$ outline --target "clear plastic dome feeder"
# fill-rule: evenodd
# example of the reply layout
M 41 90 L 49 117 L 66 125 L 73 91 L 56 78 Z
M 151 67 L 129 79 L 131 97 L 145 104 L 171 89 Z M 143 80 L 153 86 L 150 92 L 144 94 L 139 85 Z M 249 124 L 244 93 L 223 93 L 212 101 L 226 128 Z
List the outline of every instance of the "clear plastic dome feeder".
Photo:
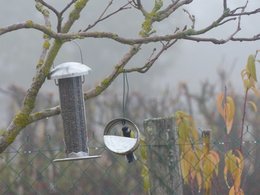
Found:
M 85 111 L 84 96 L 82 90 L 82 83 L 84 76 L 88 74 L 91 69 L 87 66 L 83 64 L 75 62 L 67 62 L 59 65 L 53 68 L 50 73 L 48 79 L 53 79 L 59 88 L 60 101 L 61 111 L 61 115 L 63 120 L 64 136 L 67 157 L 60 159 L 55 159 L 54 162 L 68 161 L 75 160 L 80 160 L 96 158 L 100 157 L 100 155 L 90 156 L 89 151 L 87 144 L 86 121 Z
M 108 150 L 112 151 L 114 153 L 122 155 L 126 155 L 130 153 L 135 151 L 138 148 L 140 139 L 140 133 L 138 127 L 131 121 L 127 119 L 123 118 L 118 118 L 109 122 L 106 126 L 104 132 L 104 143 Z

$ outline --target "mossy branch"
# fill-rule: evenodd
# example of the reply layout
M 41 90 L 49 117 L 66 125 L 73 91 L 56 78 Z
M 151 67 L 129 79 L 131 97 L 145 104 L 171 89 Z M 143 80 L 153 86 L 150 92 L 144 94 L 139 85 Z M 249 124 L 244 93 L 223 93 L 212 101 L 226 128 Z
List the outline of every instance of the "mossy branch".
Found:
M 124 72 L 124 68 L 126 64 L 130 61 L 139 50 L 141 46 L 142 45 L 133 45 L 129 50 L 124 56 L 118 63 L 115 67 L 112 73 L 102 80 L 99 85 L 96 86 L 96 87 L 89 91 L 84 94 L 85 101 L 86 100 L 97 96 L 107 89 L 110 85 L 120 74 Z M 27 125 L 36 121 L 49 117 L 60 114 L 60 106 L 56 106 L 56 107 L 46 109 L 39 112 L 36 112 L 29 115 L 27 120 L 28 124 Z
M 0 138 L 0 153 L 4 151 L 15 139 L 19 132 L 33 121 L 32 119 L 38 115 L 30 115 L 33 110 L 35 106 L 35 102 L 39 91 L 46 79 L 48 75 L 52 65 L 63 43 L 62 41 L 56 39 L 53 43 L 49 51 L 45 61 L 43 65 L 39 68 L 35 76 L 32 81 L 32 83 L 25 96 L 22 107 L 18 114 L 16 114 L 8 127 L 5 132 Z M 87 0 L 77 0 L 74 8 L 71 12 L 71 15 L 76 14 L 77 11 L 79 16 L 81 10 L 83 9 L 86 4 Z M 73 24 L 79 17 L 70 16 L 68 20 L 63 27 L 63 31 L 68 32 Z M 52 32 L 48 27 L 40 26 L 42 25 L 34 24 L 31 20 L 23 24 L 24 26 L 30 28 L 33 26 L 41 29 L 47 32 Z M 15 29 L 15 26 L 11 26 L 9 30 L 11 29 Z M 3 33 L 4 31 L 0 29 L 0 33 Z
M 152 10 L 150 13 L 146 13 L 145 15 L 145 19 L 143 23 L 142 24 L 142 29 L 139 34 L 142 37 L 148 37 L 153 33 L 156 31 L 152 30 L 152 26 L 157 17 L 159 16 L 158 11 L 162 8 L 163 4 L 163 1 L 161 0 L 155 0 L 153 9 Z
M 141 44 L 137 45 L 131 46 L 129 50 L 123 57 L 115 67 L 111 74 L 109 75 L 101 81 L 99 85 L 98 85 L 93 89 L 89 91 L 84 95 L 85 99 L 88 99 L 92 97 L 95 97 L 102 93 L 105 89 L 109 87 L 110 85 L 115 79 L 120 74 L 124 72 L 124 68 L 125 66 L 141 48 Z
M 74 5 L 74 8 L 69 15 L 69 18 L 62 28 L 61 31 L 63 33 L 67 33 L 70 29 L 74 23 L 74 22 L 80 18 L 80 13 L 82 10 L 86 5 L 88 1 L 89 0 L 77 0 Z
M 0 152 L 4 151 L 8 145 L 10 145 L 22 129 L 31 123 L 37 120 L 60 113 L 60 109 L 58 106 L 38 113 L 32 113 L 35 106 L 35 101 L 39 91 L 44 83 L 54 61 L 64 42 L 75 39 L 90 38 L 104 38 L 112 40 L 125 45 L 131 45 L 130 49 L 123 57 L 108 76 L 97 86 L 85 94 L 86 99 L 97 96 L 105 90 L 113 82 L 115 78 L 123 72 L 125 66 L 139 50 L 142 44 L 146 44 L 154 42 L 174 42 L 180 39 L 185 39 L 193 41 L 200 41 L 211 42 L 215 44 L 223 44 L 229 41 L 254 41 L 260 39 L 260 34 L 247 38 L 238 38 L 234 37 L 240 29 L 240 21 L 242 16 L 253 15 L 260 13 L 260 9 L 256 9 L 252 11 L 245 12 L 245 6 L 241 11 L 241 8 L 237 8 L 233 10 L 228 10 L 226 3 L 224 6 L 225 10 L 218 19 L 204 28 L 198 30 L 193 28 L 180 31 L 176 31 L 171 34 L 160 36 L 150 36 L 153 31 L 151 26 L 155 22 L 159 22 L 165 19 L 173 13 L 177 9 L 185 4 L 189 4 L 192 0 L 171 1 L 170 5 L 163 9 L 162 0 L 155 0 L 155 4 L 153 9 L 149 14 L 141 5 L 141 0 L 137 0 L 136 7 L 142 12 L 145 17 L 145 20 L 143 24 L 143 34 L 141 38 L 124 38 L 114 33 L 106 32 L 84 32 L 69 33 L 69 32 L 75 21 L 80 18 L 80 13 L 87 4 L 89 0 L 72 0 L 60 13 L 42 0 L 38 0 L 38 9 L 46 19 L 48 19 L 48 11 L 41 6 L 43 5 L 56 14 L 58 18 L 58 27 L 56 33 L 47 22 L 49 20 L 45 20 L 45 25 L 42 25 L 29 20 L 25 22 L 8 26 L 0 29 L 0 36 L 10 32 L 22 29 L 35 29 L 45 34 L 45 39 L 43 46 L 46 52 L 39 61 L 36 74 L 32 81 L 32 83 L 25 96 L 22 107 L 18 114 L 16 114 L 8 127 L 0 134 Z M 202 35 L 235 19 L 237 19 L 237 29 L 225 39 L 198 37 Z M 68 14 L 68 18 L 64 25 L 60 24 L 62 20 L 61 16 L 69 7 L 74 5 L 72 11 Z M 151 60 L 147 65 L 136 70 L 146 71 L 153 65 L 154 61 Z M 53 38 L 54 39 L 52 43 L 49 41 Z M 155 60 L 157 59 L 155 55 Z

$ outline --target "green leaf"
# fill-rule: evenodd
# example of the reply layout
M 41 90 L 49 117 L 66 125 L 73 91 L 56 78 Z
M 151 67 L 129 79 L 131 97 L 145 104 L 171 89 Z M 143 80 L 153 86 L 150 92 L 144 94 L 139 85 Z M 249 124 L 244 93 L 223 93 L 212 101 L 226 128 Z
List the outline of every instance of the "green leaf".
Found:
M 140 150 L 141 157 L 143 161 L 147 161 L 148 160 L 147 149 L 145 141 L 142 139 L 140 141 L 140 147 L 141 145 Z
M 257 104 L 256 106 L 255 102 L 251 101 L 248 101 L 248 104 L 251 105 L 251 106 L 255 113 L 256 111 L 257 113 Z
M 143 179 L 143 186 L 145 191 L 147 192 L 149 190 L 150 186 L 149 173 L 149 168 L 148 170 L 147 166 L 143 165 L 142 168 L 141 175 Z
M 250 77 L 252 77 L 256 83 L 257 80 L 256 73 L 255 63 L 255 59 L 254 55 L 250 55 L 248 58 L 248 59 L 247 63 L 246 68 L 250 75 Z

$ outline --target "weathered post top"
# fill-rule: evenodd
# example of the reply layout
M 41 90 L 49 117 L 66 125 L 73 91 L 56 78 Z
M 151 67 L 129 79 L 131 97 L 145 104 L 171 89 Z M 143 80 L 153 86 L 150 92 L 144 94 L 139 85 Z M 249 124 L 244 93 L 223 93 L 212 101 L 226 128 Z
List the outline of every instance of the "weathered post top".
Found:
M 83 64 L 75 62 L 67 62 L 56 66 L 50 73 L 48 78 L 56 80 L 58 84 L 60 97 L 61 114 L 63 121 L 64 134 L 64 138 L 66 149 L 67 158 L 54 160 L 55 162 L 71 160 L 76 160 L 96 158 L 101 156 L 89 156 L 89 152 L 87 144 L 86 122 L 84 96 L 82 90 L 82 77 L 87 74 L 91 69 L 87 66 Z

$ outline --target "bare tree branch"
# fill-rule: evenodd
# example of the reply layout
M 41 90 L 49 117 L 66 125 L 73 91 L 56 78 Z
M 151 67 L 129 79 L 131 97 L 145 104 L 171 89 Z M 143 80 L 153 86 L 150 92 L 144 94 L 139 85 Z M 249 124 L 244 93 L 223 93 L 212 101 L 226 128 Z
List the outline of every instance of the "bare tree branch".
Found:
M 50 37 L 58 39 L 57 34 L 57 33 L 49 29 L 45 26 L 40 24 L 34 23 L 33 21 L 29 20 L 28 21 L 21 23 L 10 25 L 6 27 L 0 28 L 0 35 L 1 35 L 14 31 L 22 29 L 33 29 L 38 30 L 50 36 Z
M 42 66 L 37 72 L 33 79 L 32 83 L 25 96 L 22 107 L 19 113 L 16 114 L 11 122 L 7 128 L 5 133 L 0 137 L 0 153 L 4 151 L 15 139 L 21 130 L 29 124 L 31 123 L 30 115 L 35 106 L 35 101 L 41 87 L 45 81 L 53 62 L 63 43 L 60 41 L 56 40 L 53 44 L 49 51 L 45 62 Z M 80 0 L 78 5 L 74 7 L 67 22 L 63 25 L 62 32 L 68 32 L 73 24 L 79 17 L 77 17 L 83 8 L 86 6 L 87 0 Z
M 113 0 L 111 0 L 105 9 L 94 23 L 88 26 L 83 32 L 85 32 L 92 28 L 102 21 L 106 20 L 107 19 L 121 11 L 126 10 L 124 9 L 129 9 L 132 7 L 126 7 L 131 3 L 129 2 L 122 6 L 120 8 L 105 16 L 104 16 L 109 7 L 112 5 Z
M 110 86 L 110 84 L 116 79 L 119 74 L 123 73 L 124 68 L 125 66 L 133 57 L 139 50 L 141 46 L 142 45 L 133 45 L 129 50 L 118 63 L 116 67 L 115 65 L 114 71 L 100 82 L 94 89 L 92 89 L 84 94 L 85 99 L 89 99 L 97 96 L 103 92 L 106 88 Z M 49 117 L 59 114 L 60 114 L 60 106 L 56 106 L 56 107 L 51 108 L 38 112 L 30 114 L 29 121 L 29 123 L 32 123 L 39 120 Z
M 235 20 L 235 18 L 231 18 L 227 20 L 223 21 L 224 17 L 222 17 L 207 27 L 203 29 L 196 31 L 192 29 L 188 29 L 184 31 L 175 33 L 170 35 L 157 36 L 141 38 L 134 39 L 121 37 L 115 33 L 105 32 L 89 32 L 67 33 L 56 33 L 45 27 L 45 26 L 34 23 L 32 21 L 28 21 L 24 23 L 16 24 L 0 29 L 0 35 L 13 31 L 26 28 L 33 28 L 38 30 L 58 40 L 62 40 L 66 41 L 74 39 L 89 38 L 105 38 L 113 40 L 123 44 L 133 45 L 136 44 L 145 44 L 153 42 L 168 41 L 175 39 L 183 39 L 196 41 L 201 42 L 201 41 L 206 42 L 211 42 L 217 44 L 223 44 L 227 42 L 213 38 L 199 38 L 193 36 L 204 34 L 217 26 L 224 24 L 232 20 Z M 254 35 L 256 36 L 245 38 L 233 38 L 229 40 L 233 41 L 254 41 L 259 40 L 259 35 Z
M 71 2 L 67 4 L 64 8 L 60 13 L 60 15 L 63 15 L 74 3 L 78 0 L 71 0 Z
M 158 22 L 163 20 L 168 17 L 179 8 L 183 6 L 184 5 L 191 3 L 194 0 L 181 0 L 183 1 L 177 0 L 179 1 L 174 2 L 166 8 L 165 9 L 158 12 L 158 16 L 155 18 L 153 19 Z
M 36 3 L 36 8 L 42 6 L 40 7 L 44 6 L 50 10 L 56 15 L 57 19 L 58 23 L 57 21 L 57 32 L 60 32 L 61 28 L 62 16 L 54 7 L 42 0 L 34 0 L 38 3 Z M 38 6 L 39 5 L 41 6 Z
M 134 55 L 138 52 L 141 47 L 141 44 L 136 44 L 138 45 L 133 45 L 129 50 L 123 57 L 120 61 L 115 67 L 112 73 L 107 76 L 100 84 L 93 89 L 89 91 L 85 94 L 85 99 L 88 99 L 96 96 L 100 94 L 110 85 L 112 81 L 114 81 L 117 76 L 121 73 L 123 73 L 125 65 L 131 60 Z
M 135 0 L 137 1 L 133 0 L 132 3 L 132 4 L 136 9 L 140 10 L 144 17 L 145 16 L 146 17 L 148 13 L 144 8 L 141 2 L 141 0 Z
M 191 29 L 194 29 L 195 27 L 195 16 L 189 13 L 190 12 L 185 9 L 183 9 L 184 12 L 188 14 L 189 18 L 191 21 L 192 22 Z
M 59 16 L 60 14 L 54 7 L 47 3 L 43 0 L 35 0 L 36 3 L 39 3 L 46 7 L 50 10 L 56 15 Z
M 57 33 L 53 31 L 45 26 L 29 21 L 23 23 L 11 25 L 0 29 L 0 35 L 16 30 L 27 28 L 32 28 L 40 31 L 46 34 L 55 39 L 66 41 L 74 39 L 85 38 L 104 38 L 111 39 L 120 43 L 132 45 L 137 44 L 146 44 L 152 42 L 168 41 L 176 39 L 184 39 L 198 41 L 210 42 L 218 44 L 223 44 L 230 40 L 232 41 L 240 38 L 233 39 L 234 35 L 230 35 L 231 38 L 225 39 L 228 41 L 208 38 L 200 38 L 194 37 L 206 33 L 211 30 L 223 25 L 228 22 L 238 19 L 238 23 L 240 23 L 241 17 L 246 14 L 248 15 L 259 13 L 260 9 L 257 9 L 252 12 L 244 12 L 245 6 L 243 6 L 240 13 L 234 13 L 229 11 L 225 12 L 215 21 L 211 24 L 206 27 L 202 29 L 197 30 L 193 29 L 188 29 L 184 31 L 180 32 L 176 32 L 172 34 L 160 36 L 145 37 L 139 38 L 134 39 L 121 37 L 115 33 L 105 32 L 88 32 L 66 33 L 66 30 L 62 33 Z M 243 38 L 244 41 L 253 41 L 258 40 L 258 36 L 254 36 L 256 37 Z M 190 1 L 181 1 L 180 3 L 188 2 Z
M 56 15 L 57 19 L 57 32 L 60 32 L 61 31 L 61 27 L 63 18 L 62 16 L 66 10 L 70 8 L 72 4 L 73 5 L 76 1 L 77 0 L 73 0 L 65 6 L 65 8 L 60 12 L 52 6 L 44 1 L 45 0 L 35 0 L 36 2 L 41 4 L 50 10 Z
M 43 42 L 42 52 L 37 65 L 37 69 L 39 69 L 44 63 L 46 55 L 50 45 L 50 38 L 49 36 L 45 34 L 43 38 L 44 38 L 44 44 Z M 49 17 L 49 14 L 48 10 L 44 9 L 40 2 L 40 0 L 36 5 L 37 10 L 41 13 L 42 13 L 43 16 L 45 21 L 45 26 L 50 29 L 51 29 L 51 25 Z
M 249 38 L 243 37 L 237 38 L 235 37 L 231 38 L 231 41 L 237 41 L 241 42 L 246 41 L 244 42 L 251 41 L 255 41 L 260 40 L 260 34 L 256 34 L 258 35 L 254 35 L 254 36 Z
M 224 11 L 227 10 L 227 0 L 223 0 L 223 9 Z
M 44 34 L 44 42 L 42 52 L 39 59 L 37 70 L 30 87 L 26 93 L 20 111 L 16 114 L 4 133 L 0 137 L 0 153 L 6 149 L 6 147 L 12 143 L 21 130 L 29 124 L 41 119 L 55 115 L 60 113 L 60 107 L 58 106 L 33 113 L 35 106 L 35 101 L 40 89 L 45 81 L 53 62 L 64 43 L 71 40 L 89 38 L 108 39 L 126 45 L 130 45 L 130 49 L 121 59 L 108 76 L 103 79 L 96 87 L 85 93 L 85 99 L 97 96 L 110 86 L 117 76 L 124 72 L 135 72 L 144 73 L 148 71 L 165 51 L 181 39 L 195 41 L 211 42 L 215 44 L 223 44 L 229 41 L 255 41 L 260 39 L 260 33 L 252 37 L 245 38 L 241 37 L 236 37 L 241 28 L 241 21 L 243 16 L 260 14 L 260 8 L 250 11 L 246 11 L 248 0 L 243 6 L 235 8 L 231 12 L 228 6 L 226 0 L 223 0 L 223 12 L 215 21 L 203 28 L 199 29 L 195 29 L 195 16 L 186 11 L 192 23 L 190 29 L 187 24 L 181 31 L 177 26 L 175 31 L 169 34 L 159 36 L 154 34 L 154 30 L 152 25 L 156 22 L 160 22 L 166 19 L 183 6 L 191 3 L 194 0 L 174 0 L 170 1 L 169 5 L 163 6 L 162 1 L 158 0 L 154 1 L 154 7 L 150 12 L 146 10 L 141 0 L 128 0 L 127 3 L 111 13 L 107 13 L 113 1 L 111 0 L 100 15 L 93 24 L 89 25 L 84 31 L 70 32 L 71 28 L 75 21 L 79 19 L 81 11 L 87 5 L 88 0 L 70 0 L 63 10 L 60 12 L 55 8 L 44 0 L 35 0 L 37 9 L 43 14 L 45 23 L 44 25 L 36 23 L 30 20 L 22 23 L 10 25 L 6 27 L 0 28 L 0 36 L 10 32 L 22 29 L 34 29 Z M 144 21 L 139 35 L 134 38 L 127 38 L 111 32 L 91 32 L 87 31 L 99 23 L 117 14 L 123 10 L 130 9 L 129 5 L 135 7 L 144 17 Z M 138 52 L 143 44 L 148 44 L 153 42 L 159 42 L 163 45 L 157 53 L 154 49 L 143 66 L 132 68 L 125 68 L 129 62 Z M 223 27 L 226 23 L 237 21 L 235 29 L 223 39 L 202 37 L 213 29 Z M 51 29 L 49 17 L 49 10 L 53 12 L 56 16 L 58 21 L 57 28 L 57 32 Z M 63 15 L 73 4 L 74 6 L 68 16 L 68 20 L 63 24 Z M 52 44 L 49 43 L 52 38 L 54 39 Z
M 219 25 L 223 25 L 228 22 L 237 20 L 237 18 L 235 17 L 233 18 L 229 18 L 225 20 L 222 21 L 224 22 L 220 22 Z
M 135 72 L 143 73 L 147 72 L 164 52 L 174 44 L 178 41 L 176 40 L 175 40 L 170 42 L 170 41 L 165 44 L 162 43 L 162 47 L 160 51 L 153 57 L 154 53 L 155 53 L 156 49 L 154 49 L 151 55 L 147 61 L 144 65 L 145 66 L 139 67 L 134 68 L 126 69 L 123 71 L 128 73 Z
M 66 10 L 67 12 L 67 8 L 68 9 L 78 0 L 71 0 L 71 2 L 67 4 L 63 10 L 58 14 L 60 15 L 57 15 L 57 21 L 58 19 L 57 26 L 57 32 L 61 32 L 61 28 L 63 19 L 63 15 Z
M 29 119 L 29 123 L 32 123 L 40 120 L 43 119 L 53 116 L 60 114 L 60 106 L 56 106 L 56 107 L 46 109 L 42 111 L 38 112 L 37 112 L 30 114 Z

